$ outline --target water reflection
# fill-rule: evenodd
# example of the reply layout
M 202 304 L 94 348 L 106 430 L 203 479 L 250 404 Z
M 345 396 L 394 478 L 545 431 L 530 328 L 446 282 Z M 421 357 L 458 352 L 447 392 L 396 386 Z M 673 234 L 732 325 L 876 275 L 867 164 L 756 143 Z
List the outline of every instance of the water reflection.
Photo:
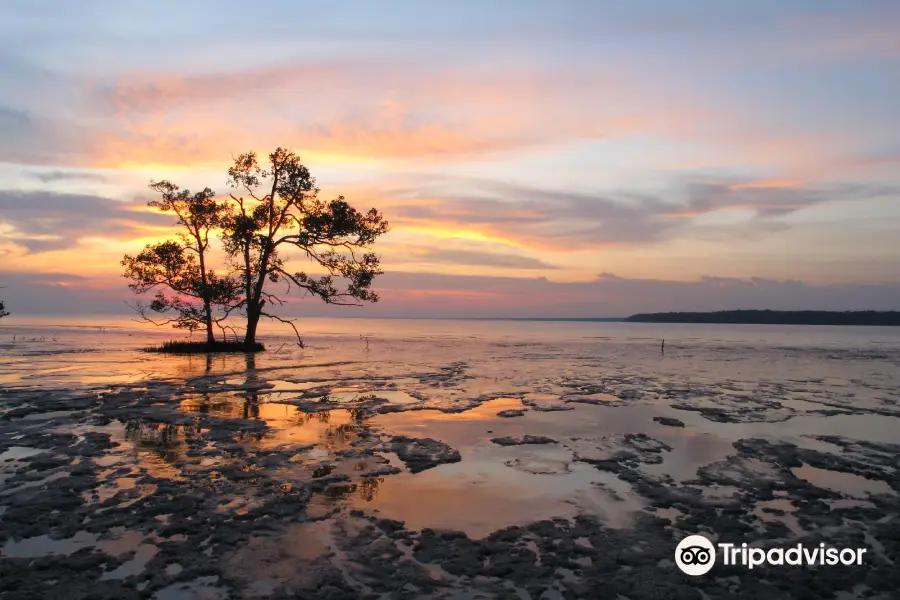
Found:
M 137 449 L 150 451 L 168 462 L 173 462 L 182 456 L 186 442 L 190 438 L 194 438 L 200 434 L 200 427 L 196 424 L 173 424 L 148 422 L 141 420 L 133 420 L 126 423 L 125 428 L 125 438 L 134 443 Z
M 125 422 L 124 439 L 131 442 L 137 455 L 139 461 L 153 476 L 172 478 L 177 478 L 180 474 L 175 464 L 185 459 L 188 446 L 193 440 L 198 440 L 201 433 L 199 425 L 195 423 L 185 424 L 175 424 L 151 422 L 140 419 Z
M 350 501 L 354 505 L 363 506 L 374 501 L 378 495 L 385 478 L 380 476 L 362 477 L 358 482 L 341 482 L 330 485 L 323 491 L 313 495 L 307 507 L 307 514 L 314 518 L 319 518 L 330 513 Z
M 266 384 L 264 379 L 260 376 L 256 366 L 256 355 L 247 353 L 243 357 L 244 375 L 243 380 L 233 380 L 229 383 L 243 386 L 246 390 L 239 394 L 223 392 L 216 392 L 202 391 L 198 393 L 187 395 L 181 403 L 181 409 L 188 412 L 194 412 L 226 418 L 260 419 L 259 406 L 260 400 L 258 389 Z M 209 376 L 212 372 L 213 360 L 213 354 L 207 354 L 205 360 L 205 374 Z
M 239 418 L 263 421 L 267 427 L 266 432 L 237 434 L 236 441 L 247 442 L 263 448 L 271 448 L 293 444 L 302 446 L 315 445 L 334 451 L 348 447 L 365 427 L 365 414 L 362 410 L 341 408 L 317 412 L 304 412 L 294 405 L 260 402 L 242 397 L 222 393 L 218 394 L 207 394 L 183 400 L 180 405 L 181 411 L 207 414 L 221 418 Z
M 799 478 L 803 479 L 816 486 L 822 488 L 830 489 L 858 498 L 864 498 L 870 495 L 884 494 L 893 495 L 894 491 L 885 481 L 867 478 L 861 475 L 818 468 L 807 464 L 803 464 L 799 467 L 791 468 L 792 473 Z
M 371 502 L 377 496 L 380 485 L 384 481 L 384 477 L 369 477 L 362 480 L 359 485 L 359 497 L 366 502 Z
M 260 413 L 259 401 L 246 396 L 239 396 L 229 393 L 211 393 L 207 392 L 188 396 L 181 402 L 180 407 L 182 411 L 206 414 L 222 418 L 260 419 Z
M 344 483 L 334 484 L 330 486 L 323 492 L 323 496 L 329 501 L 334 503 L 348 499 L 355 494 L 363 502 L 370 502 L 374 500 L 378 493 L 380 485 L 384 482 L 384 477 L 366 477 L 355 483 Z
M 354 442 L 365 427 L 366 413 L 362 407 L 343 405 L 339 403 L 327 404 L 329 410 L 305 411 L 294 405 L 269 401 L 272 396 L 268 389 L 270 385 L 257 367 L 256 355 L 249 354 L 244 357 L 243 378 L 229 380 L 230 385 L 240 385 L 241 389 L 234 391 L 200 391 L 185 395 L 178 406 L 182 412 L 205 414 L 226 419 L 245 419 L 263 421 L 267 427 L 265 433 L 243 433 L 235 436 L 235 440 L 267 449 L 289 445 L 306 446 L 313 445 L 329 454 L 347 448 Z

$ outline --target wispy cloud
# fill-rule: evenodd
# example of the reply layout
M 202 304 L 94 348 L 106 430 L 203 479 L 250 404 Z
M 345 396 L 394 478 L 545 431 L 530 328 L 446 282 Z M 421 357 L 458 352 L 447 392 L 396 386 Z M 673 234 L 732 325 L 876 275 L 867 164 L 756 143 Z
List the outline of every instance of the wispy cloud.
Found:
M 108 181 L 106 176 L 96 173 L 76 171 L 68 171 L 52 170 L 50 171 L 30 171 L 29 175 L 42 182 L 47 183 L 67 181 L 83 181 L 104 182 Z
M 701 59 L 728 56 L 762 60 L 767 51 L 782 59 L 795 50 L 829 44 L 853 52 L 876 33 L 890 30 L 891 19 L 866 10 L 842 29 L 838 19 L 804 17 L 792 11 L 749 11 L 739 19 L 731 10 L 704 16 L 672 10 L 657 14 L 610 14 L 585 8 L 585 20 L 526 17 L 521 26 L 541 24 L 553 35 L 578 42 L 542 57 L 513 57 L 501 52 L 472 51 L 450 38 L 446 53 L 414 53 L 408 45 L 372 54 L 350 46 L 343 52 L 318 52 L 305 59 L 292 59 L 289 51 L 276 60 L 255 50 L 233 64 L 186 60 L 183 66 L 123 62 L 101 76 L 70 75 L 39 83 L 21 72 L 28 61 L 18 60 L 9 71 L 29 94 L 40 98 L 67 97 L 66 111 L 41 103 L 38 108 L 10 105 L 1 120 L 15 143 L 5 145 L 0 160 L 23 163 L 118 168 L 221 165 L 230 153 L 288 145 L 310 156 L 339 161 L 399 161 L 440 164 L 505 156 L 522 150 L 551 148 L 584 140 L 650 138 L 721 148 L 717 155 L 720 166 L 751 161 L 777 169 L 813 170 L 816 163 L 835 162 L 834 149 L 849 146 L 846 132 L 833 129 L 828 121 L 809 131 L 797 126 L 786 132 L 781 120 L 764 117 L 797 114 L 798 106 L 770 107 L 752 97 L 743 105 L 727 89 L 732 73 L 712 74 Z M 652 42 L 666 50 L 649 55 L 629 52 L 628 31 L 639 37 L 656 30 L 664 33 Z M 611 29 L 608 45 L 594 43 L 586 32 L 599 27 Z M 701 24 L 706 35 L 696 43 L 680 36 Z M 691 77 L 679 75 L 687 67 L 665 61 L 691 55 Z M 720 28 L 741 33 L 721 49 Z M 492 34 L 510 33 L 503 22 L 496 22 Z M 889 45 L 892 36 L 878 34 L 882 46 Z M 428 26 L 442 30 L 443 24 L 431 22 Z M 416 43 L 428 44 L 425 34 Z
M 29 126 L 31 121 L 28 115 L 25 111 L 7 107 L 0 106 L 0 131 L 5 135 L 14 134 Z
M 418 234 L 435 239 L 456 239 L 499 244 L 506 247 L 561 252 L 652 244 L 698 235 L 697 217 L 728 211 L 743 211 L 742 227 L 750 231 L 782 216 L 832 202 L 900 195 L 896 187 L 868 185 L 839 185 L 821 188 L 791 185 L 787 182 L 687 182 L 662 194 L 624 192 L 596 194 L 537 188 L 486 180 L 435 178 L 419 178 L 418 183 L 399 184 L 364 200 L 386 210 L 397 234 Z M 125 203 L 95 196 L 0 190 L 0 220 L 7 228 L 0 236 L 15 240 L 34 251 L 72 246 L 82 237 L 137 238 L 168 230 L 172 222 L 171 216 L 147 211 L 138 203 Z M 516 269 L 554 268 L 549 264 L 512 252 L 491 254 L 465 247 L 422 247 L 403 259 L 434 263 L 478 264 Z M 67 173 L 43 173 L 42 181 L 53 181 L 71 176 Z M 707 234 L 717 227 L 709 224 L 701 226 Z
M 498 70 L 437 67 L 405 62 L 326 61 L 319 63 L 301 63 L 236 71 L 179 76 L 171 73 L 142 73 L 129 75 L 113 87 L 96 87 L 97 103 L 109 110 L 110 126 L 94 135 L 90 148 L 96 166 L 118 166 L 143 162 L 175 164 L 222 161 L 222 151 L 240 151 L 286 143 L 310 154 L 357 159 L 458 160 L 498 152 L 654 129 L 664 123 L 683 123 L 695 117 L 686 106 L 662 111 L 647 108 L 599 109 L 591 98 L 639 84 L 638 78 L 628 82 L 623 74 L 598 70 L 584 73 L 508 67 Z M 540 116 L 554 114 L 549 121 Z
M 663 194 L 625 192 L 605 194 L 595 194 L 535 188 L 505 183 L 469 180 L 465 187 L 471 191 L 466 195 L 444 191 L 453 184 L 442 180 L 395 192 L 397 197 L 417 195 L 416 201 L 388 202 L 396 226 L 447 232 L 475 230 L 487 238 L 544 250 L 567 251 L 641 245 L 697 235 L 698 227 L 693 218 L 726 211 L 743 211 L 750 214 L 742 221 L 742 227 L 747 230 L 764 227 L 773 219 L 831 202 L 899 196 L 900 187 L 872 185 L 835 185 L 823 187 L 791 186 L 787 183 L 726 181 L 704 182 L 687 181 Z M 716 226 L 704 225 L 707 233 Z
M 390 264 L 401 264 L 408 263 L 440 266 L 445 265 L 454 265 L 484 267 L 495 267 L 507 270 L 556 270 L 560 267 L 539 259 L 512 253 L 481 250 L 435 248 L 407 248 L 396 254 L 392 253 L 390 260 Z
M 25 247 L 32 252 L 38 252 L 76 247 L 82 238 L 93 237 L 127 240 L 149 235 L 160 235 L 169 231 L 173 223 L 173 216 L 144 210 L 137 204 L 121 202 L 96 196 L 0 190 L 0 240 L 8 240 Z

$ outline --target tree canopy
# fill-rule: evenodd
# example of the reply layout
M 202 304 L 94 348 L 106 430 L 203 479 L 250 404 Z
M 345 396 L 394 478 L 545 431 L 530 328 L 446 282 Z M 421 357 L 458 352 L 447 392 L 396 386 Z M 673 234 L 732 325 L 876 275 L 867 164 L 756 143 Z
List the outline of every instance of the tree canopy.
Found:
M 136 256 L 126 255 L 121 263 L 125 268 L 124 276 L 130 280 L 129 289 L 141 295 L 155 290 L 155 297 L 149 304 L 138 302 L 135 307 L 145 320 L 161 324 L 150 315 L 154 313 L 172 315 L 161 323 L 192 331 L 205 328 L 208 343 L 215 341 L 213 325 L 221 322 L 240 301 L 240 293 L 236 281 L 228 276 L 220 276 L 208 266 L 211 233 L 221 225 L 227 207 L 216 199 L 210 187 L 194 194 L 167 181 L 152 182 L 149 187 L 160 194 L 160 199 L 149 201 L 148 205 L 161 211 L 175 213 L 177 225 L 182 229 L 176 239 L 148 245 Z
M 364 302 L 377 302 L 379 296 L 370 289 L 375 277 L 382 273 L 378 256 L 369 250 L 377 238 L 390 230 L 388 224 L 376 209 L 361 213 L 340 196 L 329 201 L 322 200 L 315 180 L 296 154 L 283 148 L 278 148 L 268 156 L 268 162 L 262 166 L 254 152 L 238 155 L 228 173 L 228 184 L 235 192 L 231 193 L 228 213 L 223 222 L 225 248 L 243 288 L 243 308 L 247 321 L 245 342 L 254 342 L 259 320 L 263 316 L 287 323 L 293 323 L 269 312 L 268 306 L 283 304 L 283 299 L 267 290 L 267 283 L 284 283 L 288 292 L 294 287 L 304 296 L 314 296 L 329 304 L 359 305 Z M 289 269 L 285 252 L 295 250 L 318 270 L 319 274 Z
M 208 342 L 213 342 L 213 327 L 238 310 L 246 319 L 244 345 L 255 344 L 260 318 L 265 317 L 290 325 L 303 344 L 293 320 L 276 315 L 273 308 L 285 304 L 284 296 L 298 291 L 301 297 L 315 297 L 326 303 L 353 306 L 379 300 L 371 285 L 382 272 L 378 256 L 372 250 L 373 243 L 390 228 L 376 208 L 361 213 L 341 195 L 329 200 L 322 199 L 316 181 L 295 153 L 279 147 L 262 163 L 254 152 L 239 155 L 227 172 L 228 196 L 219 200 L 210 187 L 194 194 L 168 181 L 151 182 L 150 187 L 161 196 L 148 205 L 176 216 L 176 223 L 181 229 L 175 239 L 147 245 L 138 255 L 126 255 L 122 262 L 130 289 L 139 294 L 156 293 L 151 303 L 137 303 L 135 307 L 146 320 L 192 330 L 206 328 Z M 217 233 L 227 261 L 218 272 L 210 266 L 211 243 Z M 151 313 L 171 315 L 161 323 L 152 319 Z M 296 261 L 305 261 L 311 268 L 298 270 Z

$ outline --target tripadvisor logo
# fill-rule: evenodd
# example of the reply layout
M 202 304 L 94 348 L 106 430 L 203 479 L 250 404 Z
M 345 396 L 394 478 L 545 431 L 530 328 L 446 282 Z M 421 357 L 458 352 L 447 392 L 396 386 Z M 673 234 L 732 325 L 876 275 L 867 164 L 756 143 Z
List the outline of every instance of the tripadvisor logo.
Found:
M 824 543 L 809 548 L 802 544 L 786 547 L 763 548 L 751 547 L 747 544 L 719 543 L 715 545 L 703 535 L 691 535 L 680 541 L 675 550 L 675 561 L 680 570 L 688 575 L 697 576 L 705 574 L 711 570 L 719 557 L 724 566 L 744 566 L 749 569 L 763 565 L 772 566 L 812 566 L 861 565 L 866 548 L 844 548 L 826 547 Z
M 692 535 L 681 540 L 675 551 L 675 562 L 683 573 L 693 576 L 705 575 L 714 566 L 716 558 L 715 547 L 706 537 L 699 535 Z

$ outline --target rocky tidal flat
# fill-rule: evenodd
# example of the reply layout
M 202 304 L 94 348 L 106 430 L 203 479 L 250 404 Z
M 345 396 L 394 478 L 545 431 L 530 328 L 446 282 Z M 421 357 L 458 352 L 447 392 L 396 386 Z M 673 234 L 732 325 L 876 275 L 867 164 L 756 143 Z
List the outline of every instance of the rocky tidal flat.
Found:
M 134 598 L 521 599 L 892 598 L 900 586 L 900 348 L 672 345 L 660 356 L 656 345 L 590 340 L 515 343 L 493 340 L 376 340 L 367 351 L 349 339 L 313 339 L 304 350 L 210 359 L 143 355 L 123 335 L 101 347 L 41 341 L 0 346 L 0 598 Z M 690 577 L 677 569 L 672 556 L 678 540 L 694 532 L 731 543 L 831 545 L 867 548 L 865 564 L 824 568 L 716 566 L 707 576 Z

